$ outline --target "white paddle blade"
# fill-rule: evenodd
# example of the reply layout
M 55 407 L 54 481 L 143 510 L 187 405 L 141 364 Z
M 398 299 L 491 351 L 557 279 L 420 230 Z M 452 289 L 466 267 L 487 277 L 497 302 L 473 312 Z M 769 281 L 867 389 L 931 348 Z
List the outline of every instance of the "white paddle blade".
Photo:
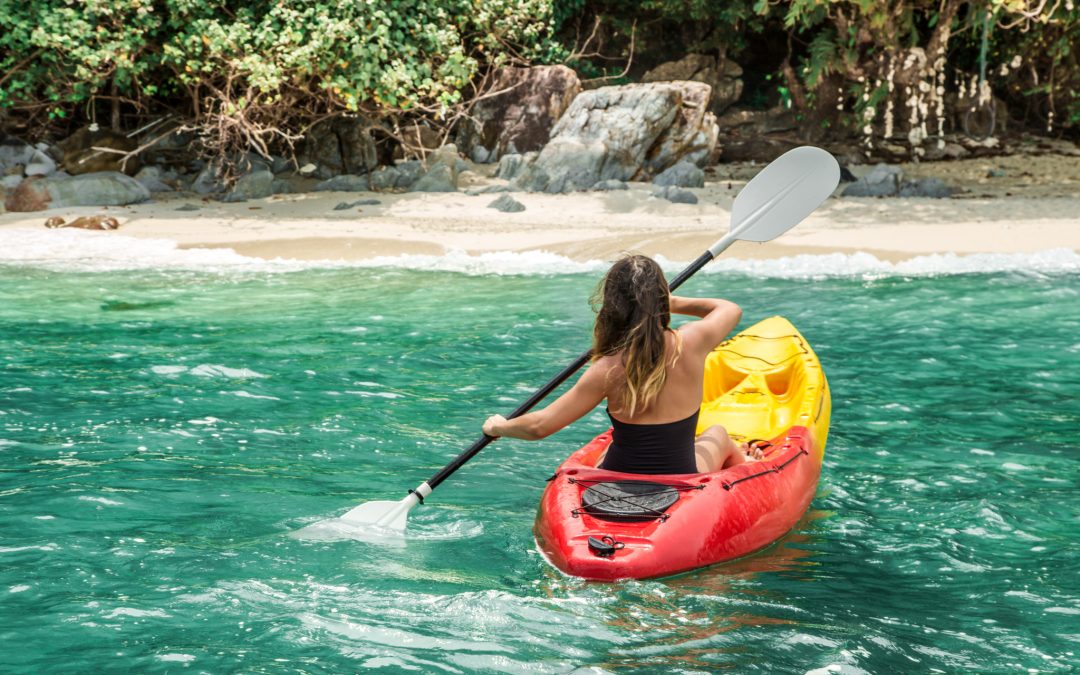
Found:
M 373 526 L 389 530 L 402 531 L 406 530 L 408 513 L 420 502 L 414 494 L 410 495 L 400 501 L 375 501 L 362 504 L 342 515 L 339 520 L 349 525 L 359 527 Z
M 320 521 L 304 527 L 290 534 L 292 538 L 304 540 L 322 541 L 354 540 L 394 546 L 403 546 L 408 512 L 420 502 L 413 493 L 401 501 L 378 501 L 365 503 L 351 510 L 340 517 Z
M 830 196 L 839 183 L 840 168 L 835 158 L 824 150 L 811 146 L 803 146 L 788 151 L 764 168 L 740 191 L 733 204 L 730 238 L 758 242 L 770 241 L 798 224 Z

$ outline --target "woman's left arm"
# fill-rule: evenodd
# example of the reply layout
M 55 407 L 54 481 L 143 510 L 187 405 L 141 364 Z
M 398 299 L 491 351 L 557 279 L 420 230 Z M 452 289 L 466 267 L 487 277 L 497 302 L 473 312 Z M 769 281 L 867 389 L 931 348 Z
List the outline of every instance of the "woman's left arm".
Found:
M 510 420 L 500 415 L 493 415 L 486 420 L 483 426 L 483 434 L 494 437 L 508 437 L 526 440 L 538 440 L 546 437 L 567 426 L 590 412 L 605 398 L 604 369 L 594 362 L 570 390 L 565 393 L 544 409 L 526 414 Z

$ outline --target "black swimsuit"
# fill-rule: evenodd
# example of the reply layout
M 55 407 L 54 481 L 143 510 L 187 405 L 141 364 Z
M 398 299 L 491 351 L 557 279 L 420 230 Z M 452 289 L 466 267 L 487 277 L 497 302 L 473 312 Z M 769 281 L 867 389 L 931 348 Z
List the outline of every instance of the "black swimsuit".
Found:
M 684 420 L 661 424 L 634 424 L 622 422 L 612 417 L 608 409 L 613 429 L 613 440 L 602 463 L 598 468 L 614 471 L 645 474 L 666 474 L 697 473 L 695 449 L 696 429 L 700 409 Z

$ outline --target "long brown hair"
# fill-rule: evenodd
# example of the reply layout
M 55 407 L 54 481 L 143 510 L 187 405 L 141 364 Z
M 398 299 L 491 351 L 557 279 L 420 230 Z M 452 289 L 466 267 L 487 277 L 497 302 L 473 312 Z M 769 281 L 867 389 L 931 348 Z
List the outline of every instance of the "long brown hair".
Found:
M 633 417 L 635 412 L 647 409 L 655 400 L 666 382 L 665 351 L 665 335 L 670 325 L 670 291 L 662 270 L 656 262 L 644 255 L 625 255 L 614 263 L 592 296 L 591 303 L 598 313 L 594 329 L 592 356 L 594 360 L 610 355 L 621 354 L 625 372 L 626 391 L 622 399 L 628 416 Z

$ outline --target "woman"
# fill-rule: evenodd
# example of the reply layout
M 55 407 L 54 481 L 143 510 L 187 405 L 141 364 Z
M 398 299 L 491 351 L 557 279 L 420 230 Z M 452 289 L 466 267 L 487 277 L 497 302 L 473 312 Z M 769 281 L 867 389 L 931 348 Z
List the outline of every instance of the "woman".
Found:
M 723 299 L 685 298 L 671 295 L 660 265 L 644 255 L 626 255 L 612 266 L 592 299 L 599 306 L 594 332 L 592 363 L 574 386 L 547 407 L 507 421 L 501 414 L 489 417 L 483 425 L 484 434 L 537 441 L 573 423 L 606 399 L 613 428 L 613 442 L 599 463 L 600 469 L 647 474 L 708 472 L 744 463 L 750 451 L 759 459 L 762 452 L 736 445 L 722 426 L 714 425 L 695 438 L 696 425 L 702 398 L 705 358 L 731 332 L 741 317 L 741 308 Z M 670 328 L 671 313 L 695 316 L 701 320 L 688 323 L 675 330 Z

